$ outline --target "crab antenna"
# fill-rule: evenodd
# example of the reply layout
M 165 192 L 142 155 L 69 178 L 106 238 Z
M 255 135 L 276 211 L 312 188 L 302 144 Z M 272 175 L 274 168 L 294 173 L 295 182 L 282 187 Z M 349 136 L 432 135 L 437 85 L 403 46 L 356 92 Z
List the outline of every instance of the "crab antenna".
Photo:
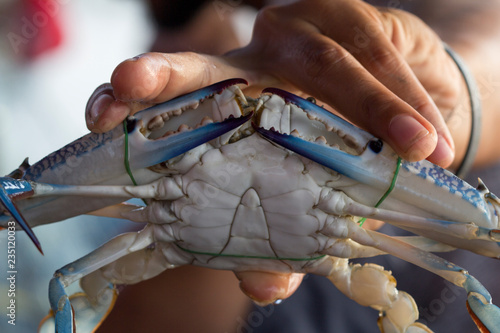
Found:
M 11 196 L 28 196 L 32 194 L 33 190 L 28 182 L 6 177 L 0 177 L 0 203 L 2 204 L 12 217 L 27 234 L 39 251 L 43 256 L 43 251 L 40 243 L 36 236 L 29 225 L 27 223 L 11 198 Z

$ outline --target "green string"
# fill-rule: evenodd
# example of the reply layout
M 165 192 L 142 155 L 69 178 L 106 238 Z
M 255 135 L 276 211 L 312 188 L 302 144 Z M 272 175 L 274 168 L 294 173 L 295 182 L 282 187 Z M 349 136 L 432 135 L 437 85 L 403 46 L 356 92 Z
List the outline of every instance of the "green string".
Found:
M 215 257 L 224 257 L 252 259 L 278 260 L 297 261 L 311 261 L 315 260 L 320 259 L 327 255 L 321 255 L 313 257 L 307 258 L 299 258 L 277 257 L 260 256 L 254 255 L 242 255 L 232 254 L 216 253 L 197 251 L 184 248 L 177 244 L 176 244 L 178 248 L 188 253 L 194 254 L 214 256 Z
M 127 121 L 125 120 L 123 121 L 124 137 L 124 165 L 127 172 L 133 184 L 136 186 L 138 185 L 133 175 L 130 167 L 129 158 L 129 146 L 128 141 L 129 138 L 127 126 Z
M 389 195 L 393 190 L 396 184 L 397 179 L 402 163 L 402 158 L 398 156 L 397 164 L 391 184 L 389 188 L 375 205 L 376 206 L 373 207 L 378 208 Z M 366 217 L 362 217 L 358 222 L 361 227 L 366 220 Z
M 130 178 L 133 184 L 133 185 L 137 186 L 138 185 L 133 175 L 132 171 L 130 167 L 129 158 L 129 135 L 127 127 L 127 122 L 125 119 L 123 123 L 124 135 L 124 164 L 126 171 Z M 148 205 L 145 199 L 141 199 L 146 206 Z

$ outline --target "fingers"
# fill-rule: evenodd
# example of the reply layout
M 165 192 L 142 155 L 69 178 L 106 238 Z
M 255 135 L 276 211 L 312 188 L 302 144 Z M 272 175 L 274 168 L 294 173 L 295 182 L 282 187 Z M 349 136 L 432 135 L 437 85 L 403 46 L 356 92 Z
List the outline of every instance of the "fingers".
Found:
M 315 97 L 331 106 L 352 122 L 388 142 L 400 156 L 412 162 L 426 158 L 444 167 L 449 166 L 454 158 L 454 142 L 440 112 L 429 93 L 438 101 L 440 95 L 450 100 L 456 84 L 449 79 L 454 75 L 441 75 L 437 69 L 445 57 L 439 38 L 417 18 L 400 11 L 380 11 L 360 1 L 339 0 L 326 3 L 318 0 L 297 1 L 291 5 L 265 9 L 261 12 L 255 25 L 254 36 L 249 46 L 219 58 L 191 53 L 164 54 L 150 53 L 125 61 L 117 67 L 111 78 L 111 87 L 98 89 L 89 102 L 86 115 L 89 129 L 96 131 L 107 131 L 122 121 L 126 116 L 151 105 L 230 77 L 244 77 L 252 84 L 262 87 L 264 82 L 286 89 L 298 90 Z
M 258 54 L 267 71 L 272 71 L 284 81 L 291 82 L 299 89 L 318 98 L 333 107 L 348 119 L 388 142 L 405 160 L 416 161 L 428 157 L 433 162 L 447 167 L 452 161 L 454 149 L 452 138 L 436 106 L 410 67 L 394 44 L 393 40 L 408 42 L 410 38 L 401 38 L 406 32 L 406 24 L 390 13 L 381 14 L 374 8 L 360 1 L 331 1 L 327 7 L 323 2 L 320 12 L 313 1 L 300 1 L 284 8 L 264 10 L 257 20 L 253 41 L 245 52 Z M 431 44 L 442 48 L 438 38 L 434 35 Z M 422 28 L 430 30 L 422 24 Z
M 243 271 L 235 273 L 240 282 L 240 287 L 243 292 L 259 305 L 264 306 L 289 297 L 296 291 L 303 279 L 303 274 L 294 273 L 290 274 L 282 273 L 260 272 L 254 271 Z
M 111 77 L 111 83 L 100 86 L 92 95 L 86 107 L 86 119 L 88 128 L 95 132 L 104 132 L 113 128 L 123 121 L 127 115 L 131 115 L 149 106 L 166 101 L 183 94 L 231 77 L 244 77 L 252 80 L 252 74 L 231 65 L 220 58 L 191 53 L 162 54 L 158 53 L 147 53 L 137 57 L 127 60 L 118 65 Z

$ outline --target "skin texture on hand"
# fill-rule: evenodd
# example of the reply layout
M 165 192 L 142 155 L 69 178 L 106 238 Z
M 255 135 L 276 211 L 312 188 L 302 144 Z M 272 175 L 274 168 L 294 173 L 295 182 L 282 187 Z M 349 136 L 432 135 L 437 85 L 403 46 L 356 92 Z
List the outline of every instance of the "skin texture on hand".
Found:
M 440 112 L 456 108 L 463 87 L 460 75 L 455 65 L 446 54 L 437 35 L 416 17 L 402 11 L 378 9 L 360 1 L 352 0 L 323 1 L 307 0 L 280 7 L 265 7 L 258 15 L 252 41 L 247 47 L 237 49 L 223 56 L 208 56 L 189 52 L 169 54 L 147 53 L 125 61 L 118 65 L 111 77 L 110 84 L 99 86 L 91 97 L 86 108 L 86 118 L 89 129 L 95 132 L 108 131 L 122 122 L 125 117 L 147 107 L 227 78 L 244 77 L 250 84 L 245 94 L 253 94 L 268 86 L 279 87 L 301 95 L 313 96 L 352 122 L 386 141 L 405 159 L 415 161 L 425 158 L 446 168 L 454 161 L 455 144 Z M 296 289 L 302 278 L 300 274 L 280 274 L 256 272 L 239 272 L 240 286 L 245 293 L 261 305 L 289 297 Z
M 276 86 L 295 92 L 313 96 L 330 106 L 351 121 L 386 141 L 405 159 L 414 161 L 426 158 L 447 168 L 453 160 L 454 145 L 453 140 L 433 99 L 441 103 L 440 107 L 452 108 L 460 91 L 460 78 L 456 67 L 446 54 L 438 37 L 417 18 L 401 11 L 380 11 L 362 2 L 354 1 L 335 1 L 323 6 L 325 11 L 312 10 L 314 1 L 302 1 L 277 9 L 272 7 L 262 10 L 257 19 L 253 40 L 250 45 L 221 57 L 205 56 L 192 53 L 162 54 L 147 54 L 124 62 L 117 67 L 110 79 L 115 101 L 101 96 L 106 103 L 89 103 L 87 110 L 87 121 L 92 131 L 105 131 L 117 125 L 126 116 L 148 106 L 229 77 L 245 77 L 253 88 Z

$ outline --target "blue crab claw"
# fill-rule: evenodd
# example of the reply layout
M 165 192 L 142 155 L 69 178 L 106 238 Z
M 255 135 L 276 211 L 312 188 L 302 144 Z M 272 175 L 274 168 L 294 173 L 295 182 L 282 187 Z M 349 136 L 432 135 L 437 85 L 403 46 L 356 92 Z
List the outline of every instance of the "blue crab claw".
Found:
M 326 131 L 321 131 L 326 135 L 322 137 L 315 133 L 310 134 L 315 135 L 309 138 L 310 133 L 303 133 L 303 129 L 299 131 L 291 129 L 289 133 L 284 133 L 280 128 L 263 128 L 259 126 L 253 126 L 260 134 L 272 141 L 284 147 L 340 173 L 367 185 L 383 188 L 387 188 L 387 182 L 383 180 L 376 174 L 367 173 L 366 164 L 382 151 L 384 145 L 382 141 L 312 102 L 285 91 L 275 88 L 266 88 L 262 93 L 270 93 L 281 97 L 288 104 L 294 105 L 306 112 L 309 120 L 320 120 L 313 130 L 317 130 L 319 122 L 323 123 Z M 327 132 L 335 132 L 340 140 L 333 142 L 328 142 Z
M 262 92 L 272 94 L 262 96 L 260 104 L 256 109 L 252 125 L 256 131 L 269 140 L 339 173 L 357 182 L 359 185 L 347 187 L 345 191 L 355 191 L 355 196 L 360 203 L 393 211 L 403 211 L 426 218 L 420 230 L 401 221 L 390 221 L 395 225 L 421 235 L 439 240 L 453 246 L 467 249 L 473 252 L 492 257 L 500 258 L 500 246 L 498 234 L 498 215 L 500 206 L 490 192 L 482 185 L 475 189 L 448 171 L 427 161 L 411 162 L 405 161 L 398 157 L 391 147 L 379 139 L 310 101 L 278 89 L 268 88 Z M 450 235 L 457 221 L 462 227 L 467 223 L 475 228 L 474 240 L 464 241 L 468 236 Z M 388 191 L 392 191 L 383 201 L 373 202 L 373 198 L 383 198 Z M 384 221 L 389 221 L 390 217 L 384 217 Z
M 216 122 L 204 124 L 200 127 L 195 129 L 188 129 L 186 123 L 193 122 L 192 118 L 179 121 L 172 117 L 186 109 L 203 109 L 197 112 L 196 117 L 200 119 L 200 115 L 206 112 L 201 106 L 204 101 L 215 94 L 219 94 L 229 87 L 239 84 L 248 84 L 244 79 L 229 79 L 179 97 L 167 102 L 137 113 L 134 117 L 130 118 L 127 125 L 132 145 L 130 149 L 133 155 L 131 159 L 131 167 L 141 167 L 155 165 L 184 153 L 189 150 L 232 131 L 246 122 L 252 117 L 252 113 L 242 116 L 235 114 L 230 114 L 228 118 L 224 120 L 222 115 L 217 119 L 210 114 L 210 118 Z M 170 131 L 178 130 L 178 133 L 158 139 L 153 139 Z M 213 113 L 212 105 L 207 113 Z M 161 134 L 155 133 L 160 130 Z M 230 100 L 234 100 L 231 95 Z
M 468 293 L 467 302 L 467 308 L 478 329 L 482 332 L 497 332 L 500 326 L 500 309 L 496 305 L 492 304 L 492 299 L 489 293 L 477 280 L 470 276 L 469 276 L 465 283 L 465 288 Z
M 32 186 L 28 181 L 14 179 L 9 177 L 0 177 L 0 201 L 1 203 L 12 217 L 27 234 L 39 251 L 43 254 L 40 242 L 30 227 L 26 222 L 14 202 L 12 198 L 30 197 L 34 192 Z
M 172 135 L 164 139 L 160 139 L 152 141 L 147 140 L 144 144 L 148 147 L 142 150 L 139 150 L 132 154 L 132 158 L 130 164 L 133 167 L 140 167 L 146 165 L 154 165 L 165 161 L 180 155 L 198 146 L 221 136 L 231 131 L 245 123 L 252 118 L 252 113 L 236 118 L 231 115 L 225 120 L 220 122 L 207 124 L 202 127 L 188 131 Z M 135 127 L 136 118 L 130 118 L 127 125 L 130 129 L 129 135 L 132 139 L 140 130 Z M 141 143 L 138 139 L 134 145 L 137 148 Z
M 33 165 L 19 169 L 19 182 L 6 177 L 1 193 L 1 200 L 7 210 L 4 214 L 0 209 L 0 226 L 5 226 L 14 217 L 27 232 L 39 248 L 39 244 L 26 222 L 32 227 L 91 212 L 108 206 L 117 204 L 128 198 L 110 195 L 104 189 L 99 193 L 85 194 L 81 193 L 81 186 L 143 184 L 152 182 L 164 176 L 156 170 L 163 167 L 163 163 L 209 141 L 216 145 L 218 141 L 229 139 L 236 131 L 252 117 L 253 113 L 242 109 L 247 102 L 237 85 L 247 83 L 242 79 L 230 79 L 204 88 L 142 111 L 127 119 L 123 125 L 105 133 L 90 133 L 58 150 Z M 34 191 L 33 195 L 25 200 L 12 188 L 13 184 L 17 186 L 32 184 Z

